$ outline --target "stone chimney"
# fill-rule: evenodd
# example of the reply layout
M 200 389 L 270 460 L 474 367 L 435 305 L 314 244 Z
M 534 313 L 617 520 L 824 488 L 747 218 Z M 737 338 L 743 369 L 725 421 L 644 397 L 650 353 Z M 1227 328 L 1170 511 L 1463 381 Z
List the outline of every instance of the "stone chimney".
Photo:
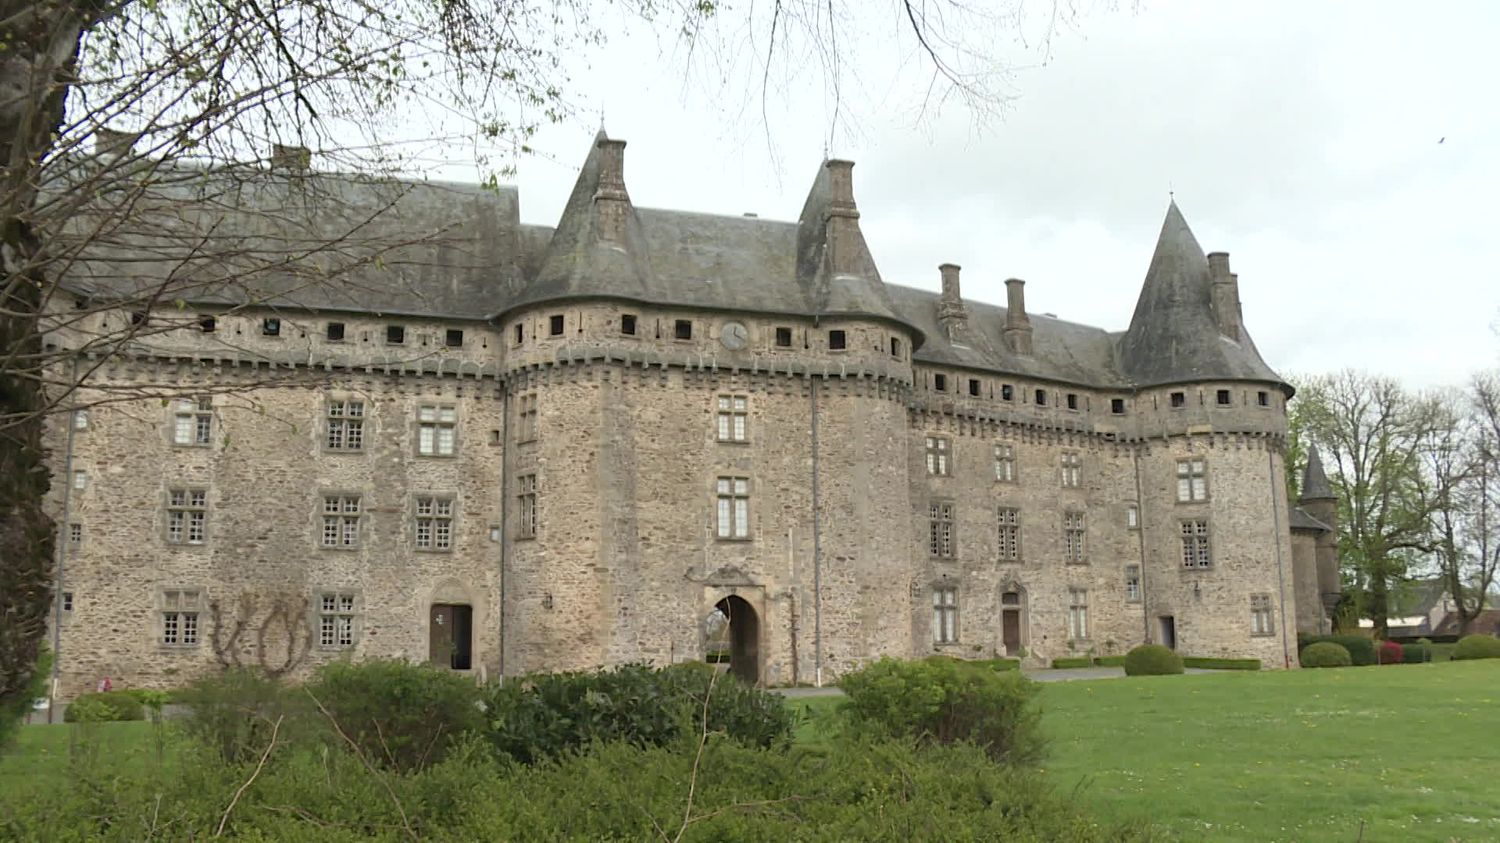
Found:
M 289 172 L 307 172 L 310 168 L 311 152 L 307 147 L 299 145 L 285 145 L 277 143 L 272 146 L 270 162 L 272 169 Z
M 853 161 L 835 159 L 824 162 L 829 175 L 830 199 L 827 214 L 827 246 L 830 260 L 829 267 L 835 275 L 859 275 L 862 268 L 862 237 L 858 224 L 859 214 L 853 197 L 852 180 Z
M 1003 336 L 1006 345 L 1012 353 L 1023 355 L 1032 355 L 1032 327 L 1025 308 L 1024 291 L 1024 281 L 1012 278 L 1005 282 L 1007 290 L 1007 313 Z
M 1215 252 L 1208 255 L 1209 268 L 1212 281 L 1212 308 L 1215 321 L 1223 335 L 1237 341 L 1241 338 L 1241 311 L 1238 297 L 1237 276 L 1229 269 L 1229 255 L 1224 252 Z
M 129 155 L 139 137 L 137 133 L 124 132 L 104 127 L 98 127 L 94 133 L 94 151 L 96 156 L 116 159 Z
M 600 239 L 622 245 L 625 241 L 626 221 L 631 203 L 624 180 L 623 159 L 626 141 L 601 137 L 597 144 L 599 152 L 599 174 L 597 187 L 593 198 L 598 215 Z
M 938 312 L 939 321 L 952 339 L 967 328 L 968 312 L 961 296 L 960 281 L 960 266 L 950 263 L 943 263 L 939 268 L 941 275 L 941 291 Z

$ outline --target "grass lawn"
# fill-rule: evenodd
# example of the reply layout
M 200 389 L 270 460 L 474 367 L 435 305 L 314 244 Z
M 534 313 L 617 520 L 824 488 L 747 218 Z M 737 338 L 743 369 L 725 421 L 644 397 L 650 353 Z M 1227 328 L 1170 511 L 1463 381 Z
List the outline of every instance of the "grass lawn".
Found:
M 1359 841 L 1368 841 L 1490 841 L 1500 839 L 1500 660 L 1420 665 L 1114 679 L 1047 683 L 1041 696 L 1052 751 L 1044 772 L 1055 786 L 1103 819 L 1150 819 L 1186 840 L 1264 841 Z M 837 699 L 817 698 L 798 702 L 815 713 L 831 710 Z M 798 739 L 817 740 L 817 716 L 800 728 Z

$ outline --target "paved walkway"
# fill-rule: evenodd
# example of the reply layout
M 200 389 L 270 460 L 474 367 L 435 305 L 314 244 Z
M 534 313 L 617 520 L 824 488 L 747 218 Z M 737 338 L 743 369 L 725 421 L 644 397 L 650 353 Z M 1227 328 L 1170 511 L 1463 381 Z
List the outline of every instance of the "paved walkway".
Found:
M 1042 682 L 1052 682 L 1122 678 L 1126 675 L 1122 667 L 1090 667 L 1071 669 L 1023 669 L 1021 672 L 1030 679 Z M 842 691 L 835 686 L 830 685 L 822 688 L 805 687 L 783 688 L 773 689 L 789 698 L 832 696 L 842 695 Z M 1203 674 L 1219 672 L 1205 669 L 1187 668 L 1185 674 Z

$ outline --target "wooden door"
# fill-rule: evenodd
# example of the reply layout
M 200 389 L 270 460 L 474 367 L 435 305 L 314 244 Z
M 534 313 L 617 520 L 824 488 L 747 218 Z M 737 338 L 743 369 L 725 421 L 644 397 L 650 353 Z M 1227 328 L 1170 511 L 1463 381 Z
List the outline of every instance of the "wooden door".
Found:
M 1002 613 L 1002 626 L 1003 642 L 1008 656 L 1015 656 L 1020 650 L 1022 646 L 1021 634 L 1020 609 L 1005 609 Z
M 435 604 L 430 607 L 429 628 L 429 661 L 433 664 L 450 668 L 454 647 L 455 607 L 450 605 Z

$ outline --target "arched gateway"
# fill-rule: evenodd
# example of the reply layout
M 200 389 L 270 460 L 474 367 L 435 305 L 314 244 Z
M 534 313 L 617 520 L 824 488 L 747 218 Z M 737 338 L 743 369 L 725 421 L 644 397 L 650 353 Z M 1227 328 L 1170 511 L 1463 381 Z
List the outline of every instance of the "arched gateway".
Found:
M 740 680 L 749 684 L 757 684 L 760 677 L 760 625 L 758 616 L 751 604 L 737 595 L 731 595 L 717 602 L 708 623 L 709 653 L 728 651 L 729 660 L 729 672 Z

